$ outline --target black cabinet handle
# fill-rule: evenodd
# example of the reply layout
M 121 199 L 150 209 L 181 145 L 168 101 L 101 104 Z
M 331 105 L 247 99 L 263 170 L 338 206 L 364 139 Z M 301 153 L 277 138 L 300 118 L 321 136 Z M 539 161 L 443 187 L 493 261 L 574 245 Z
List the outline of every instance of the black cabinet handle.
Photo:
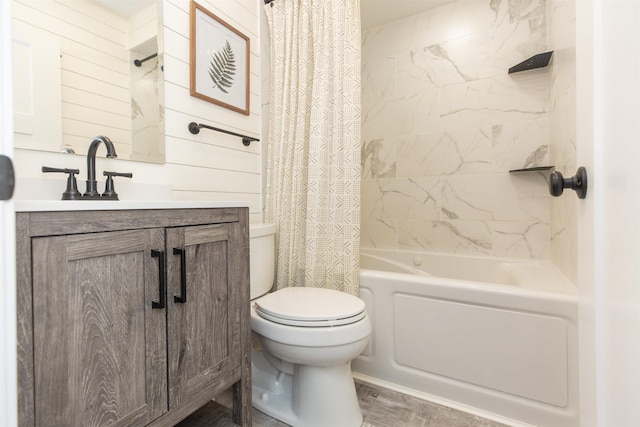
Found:
M 186 297 L 187 280 L 186 275 L 186 254 L 184 249 L 173 248 L 173 254 L 180 256 L 181 290 L 181 295 L 174 295 L 174 301 L 177 303 L 186 303 L 187 300 Z
M 159 301 L 152 301 L 152 309 L 161 309 L 165 308 L 166 304 L 165 281 L 165 274 L 164 270 L 165 260 L 164 251 L 160 251 L 152 250 L 150 256 L 158 258 L 159 274 Z

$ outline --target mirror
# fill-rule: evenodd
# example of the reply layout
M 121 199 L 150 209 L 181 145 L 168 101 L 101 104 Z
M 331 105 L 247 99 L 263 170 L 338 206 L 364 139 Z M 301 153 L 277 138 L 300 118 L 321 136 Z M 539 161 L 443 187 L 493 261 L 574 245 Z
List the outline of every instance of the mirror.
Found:
M 164 132 L 162 98 L 162 72 L 158 52 L 159 6 L 161 0 L 62 0 L 14 0 L 12 8 L 14 101 L 14 146 L 20 148 L 58 152 L 73 152 L 84 156 L 92 139 L 99 135 L 105 135 L 113 141 L 119 158 L 147 162 L 164 163 Z

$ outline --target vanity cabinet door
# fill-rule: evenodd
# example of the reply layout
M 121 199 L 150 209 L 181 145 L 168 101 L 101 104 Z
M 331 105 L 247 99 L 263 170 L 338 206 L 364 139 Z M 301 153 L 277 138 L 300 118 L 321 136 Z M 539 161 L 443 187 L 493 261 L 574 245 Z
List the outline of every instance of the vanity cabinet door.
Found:
M 139 426 L 147 424 L 167 411 L 166 342 L 166 309 L 152 307 L 152 302 L 159 300 L 160 269 L 158 257 L 152 257 L 150 252 L 164 250 L 164 229 L 148 229 L 32 238 L 35 425 L 42 426 L 96 426 L 100 425 Z
M 193 400 L 198 400 L 198 396 L 217 386 L 222 381 L 228 381 L 232 375 L 238 375 L 241 361 L 239 285 L 233 286 L 242 282 L 236 277 L 240 271 L 237 251 L 234 245 L 239 244 L 232 238 L 238 227 L 237 223 L 167 228 L 168 323 L 169 403 L 170 409 Z

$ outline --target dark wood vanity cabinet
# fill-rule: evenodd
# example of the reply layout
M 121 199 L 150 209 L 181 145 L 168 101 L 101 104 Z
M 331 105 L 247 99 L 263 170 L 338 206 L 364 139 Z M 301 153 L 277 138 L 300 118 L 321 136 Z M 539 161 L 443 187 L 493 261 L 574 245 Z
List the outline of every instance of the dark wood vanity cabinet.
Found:
M 214 382 L 222 380 L 239 366 L 242 334 L 239 306 L 233 302 L 239 300 L 239 289 L 230 284 L 241 281 L 238 275 L 242 263 L 229 253 L 233 250 L 234 229 L 229 223 L 188 227 L 183 227 L 167 230 L 167 249 L 182 248 L 183 254 L 170 253 L 167 271 L 170 309 L 168 309 L 169 402 L 171 407 L 177 407 L 190 402 Z
M 159 287 L 158 267 L 153 271 L 154 260 L 150 256 L 151 250 L 163 247 L 162 229 L 92 233 L 32 238 L 33 336 L 33 379 L 35 406 L 35 421 L 21 424 L 44 426 L 121 424 L 142 427 L 167 411 L 166 323 L 164 310 L 153 310 L 150 301 L 157 295 Z
M 18 271 L 18 334 L 19 416 L 20 426 L 172 426 L 228 388 L 234 387 L 234 419 L 240 425 L 251 425 L 248 239 L 248 213 L 246 208 L 218 208 L 214 209 L 190 209 L 111 211 L 37 212 L 17 213 Z

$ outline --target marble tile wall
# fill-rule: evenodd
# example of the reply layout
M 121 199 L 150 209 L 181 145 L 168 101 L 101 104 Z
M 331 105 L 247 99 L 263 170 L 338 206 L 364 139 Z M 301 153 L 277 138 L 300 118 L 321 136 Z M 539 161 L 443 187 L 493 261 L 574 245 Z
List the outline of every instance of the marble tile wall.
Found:
M 550 90 L 549 109 L 550 131 L 550 156 L 559 171 L 568 177 L 573 176 L 577 169 L 576 156 L 576 69 L 575 2 L 564 0 L 548 0 L 549 20 L 549 44 L 554 47 L 554 58 L 550 66 Z M 564 196 L 557 198 L 552 198 L 550 219 L 551 229 L 551 258 L 570 280 L 577 284 L 577 212 L 579 199 L 572 196 L 568 197 Z
M 550 164 L 549 68 L 508 75 L 508 68 L 537 53 L 546 51 L 548 34 L 547 4 L 545 0 L 460 0 L 450 4 L 363 32 L 362 97 L 363 110 L 362 247 L 421 249 L 438 252 L 521 258 L 551 258 L 550 198 L 544 174 L 509 174 L 508 170 Z
M 162 109 L 160 108 L 159 89 L 160 67 L 157 57 L 144 62 L 141 67 L 135 66 L 132 58 L 130 65 L 131 111 L 132 122 L 131 126 L 132 140 L 131 152 L 129 156 L 130 160 L 149 161 L 161 164 L 165 159 L 164 146 L 158 143 L 161 137 L 161 121 Z M 136 53 L 131 57 L 138 58 L 145 57 L 149 55 Z

